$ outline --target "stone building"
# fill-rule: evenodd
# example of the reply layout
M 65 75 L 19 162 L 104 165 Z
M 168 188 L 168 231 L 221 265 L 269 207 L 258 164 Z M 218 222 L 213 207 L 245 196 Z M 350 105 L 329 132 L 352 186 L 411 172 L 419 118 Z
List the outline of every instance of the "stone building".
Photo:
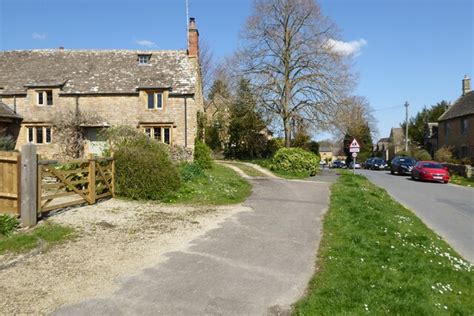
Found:
M 471 161 L 471 164 L 474 164 L 474 91 L 471 91 L 469 78 L 466 75 L 462 81 L 462 96 L 451 106 L 445 111 L 438 120 L 438 147 L 441 148 L 446 146 L 453 148 L 455 156 L 459 159 L 466 159 Z
M 388 151 L 388 160 L 392 160 L 396 155 L 397 152 L 404 150 L 405 142 L 405 137 L 404 137 L 402 128 L 392 128 L 390 134 L 389 138 Z
M 193 149 L 197 126 L 197 113 L 203 109 L 203 100 L 198 56 L 199 52 L 198 41 L 199 34 L 194 19 L 190 18 L 189 24 L 188 49 L 180 51 L 135 50 L 68 50 L 61 48 L 54 50 L 39 50 L 5 51 L 0 52 L 0 84 L 3 103 L 23 118 L 16 134 L 17 148 L 28 142 L 38 144 L 38 152 L 45 157 L 53 157 L 61 151 L 55 139 L 54 118 L 77 110 L 93 113 L 100 118 L 100 123 L 85 127 L 87 142 L 86 153 L 97 151 L 97 132 L 109 126 L 126 125 L 131 126 L 162 142 Z
M 373 148 L 373 156 L 379 157 L 387 161 L 389 160 L 389 147 L 390 139 L 388 138 L 382 138 L 377 141 Z

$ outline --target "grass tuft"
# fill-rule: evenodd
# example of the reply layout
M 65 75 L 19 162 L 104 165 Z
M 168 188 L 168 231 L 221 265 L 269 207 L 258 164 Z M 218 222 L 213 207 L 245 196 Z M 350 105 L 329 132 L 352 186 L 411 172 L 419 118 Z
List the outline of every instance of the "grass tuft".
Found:
M 74 230 L 71 228 L 53 224 L 47 222 L 38 226 L 31 231 L 13 234 L 7 237 L 0 238 L 0 255 L 7 252 L 18 253 L 26 252 L 35 248 L 42 242 L 49 246 L 55 245 L 74 237 Z
M 472 265 L 464 260 L 439 237 L 424 225 L 413 213 L 391 199 L 385 191 L 372 185 L 365 177 L 354 175 L 342 174 L 332 188 L 330 209 L 324 220 L 324 233 L 319 255 L 319 270 L 310 283 L 306 296 L 295 305 L 295 315 L 306 315 L 364 314 L 369 312 L 374 314 L 431 315 L 446 313 L 461 315 L 470 315 L 474 309 L 473 276 Z
M 240 177 L 236 172 L 229 168 L 218 164 L 213 164 L 211 169 L 204 169 L 204 176 L 196 178 L 188 182 L 184 182 L 180 188 L 175 192 L 168 195 L 163 202 L 172 203 L 198 204 L 205 205 L 221 205 L 239 203 L 244 201 L 251 193 L 251 185 L 245 180 Z

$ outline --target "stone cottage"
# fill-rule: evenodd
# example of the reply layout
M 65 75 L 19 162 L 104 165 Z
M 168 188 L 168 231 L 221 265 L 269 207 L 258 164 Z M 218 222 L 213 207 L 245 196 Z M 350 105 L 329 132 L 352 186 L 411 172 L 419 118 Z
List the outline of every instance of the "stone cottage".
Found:
M 53 157 L 59 153 L 61 149 L 55 139 L 54 118 L 67 113 L 72 113 L 77 109 L 87 113 L 94 113 L 101 120 L 96 124 L 85 126 L 87 143 L 86 152 L 98 152 L 97 132 L 109 126 L 126 125 L 134 127 L 151 137 L 165 143 L 186 147 L 193 149 L 197 126 L 197 113 L 203 109 L 203 101 L 199 61 L 198 32 L 195 21 L 192 17 L 189 22 L 188 50 L 179 51 L 135 50 L 68 50 L 63 48 L 49 50 L 0 51 L 0 92 L 3 103 L 9 107 L 11 111 L 23 119 L 14 133 L 17 148 L 28 142 L 37 144 L 39 153 L 45 157 Z
M 446 147 L 451 147 L 453 150 L 456 157 L 460 159 L 468 160 L 474 165 L 474 91 L 471 91 L 469 76 L 465 76 L 462 82 L 462 94 L 460 98 L 442 114 L 438 121 L 438 144 L 439 148 Z

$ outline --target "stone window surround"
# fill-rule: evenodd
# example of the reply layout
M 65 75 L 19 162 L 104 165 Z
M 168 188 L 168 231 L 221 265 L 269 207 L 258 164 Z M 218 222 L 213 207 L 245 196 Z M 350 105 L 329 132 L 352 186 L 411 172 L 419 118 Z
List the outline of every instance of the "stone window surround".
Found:
M 52 125 L 42 124 L 27 124 L 29 125 L 25 125 L 26 131 L 26 139 L 27 143 L 33 143 L 37 145 L 48 145 L 52 143 L 53 139 L 53 130 Z M 38 144 L 38 137 L 37 133 L 40 128 L 42 129 L 42 142 Z M 48 129 L 49 131 L 49 142 L 47 136 L 48 134 Z M 30 139 L 30 134 L 32 137 L 31 141 Z
M 36 92 L 36 105 L 39 106 L 52 106 L 54 103 L 53 95 L 53 91 L 51 90 L 35 90 Z M 40 94 L 42 99 L 41 101 L 43 101 L 40 104 Z M 51 97 L 49 100 L 48 95 L 48 93 Z
M 141 65 L 149 65 L 150 63 L 151 58 L 151 54 L 138 54 L 138 64 Z
M 156 134 L 155 129 L 159 129 L 160 131 L 159 133 L 160 137 L 159 141 L 163 143 L 168 143 L 166 144 L 172 145 L 173 143 L 173 128 L 174 128 L 173 124 L 159 123 L 155 124 L 141 124 L 139 127 L 146 135 L 154 139 Z M 169 141 L 165 142 L 165 129 L 169 129 Z
M 164 104 L 164 100 L 165 100 L 163 91 L 146 91 L 146 100 L 147 100 L 146 104 L 146 108 L 149 110 L 163 110 L 165 106 Z M 153 95 L 153 107 L 149 107 L 149 101 L 150 95 Z M 160 102 L 157 101 L 160 100 Z

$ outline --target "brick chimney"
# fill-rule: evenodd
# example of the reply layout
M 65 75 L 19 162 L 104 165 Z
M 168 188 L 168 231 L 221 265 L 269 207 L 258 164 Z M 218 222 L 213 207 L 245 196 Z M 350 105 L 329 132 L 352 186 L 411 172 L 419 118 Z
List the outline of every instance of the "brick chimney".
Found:
M 188 56 L 192 58 L 197 58 L 199 53 L 199 33 L 196 27 L 196 25 L 195 18 L 190 18 L 189 20 L 188 35 Z
M 465 75 L 463 80 L 462 81 L 462 88 L 463 96 L 470 92 L 471 90 L 470 78 L 466 75 Z

